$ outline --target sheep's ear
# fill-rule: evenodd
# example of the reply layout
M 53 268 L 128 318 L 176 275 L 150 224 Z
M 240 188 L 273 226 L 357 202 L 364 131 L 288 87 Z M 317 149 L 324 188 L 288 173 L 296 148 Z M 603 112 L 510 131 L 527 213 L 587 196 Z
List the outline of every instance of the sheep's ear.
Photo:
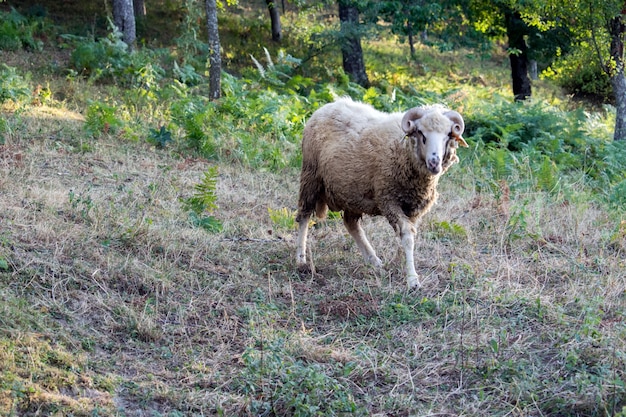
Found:
M 466 146 L 467 145 L 461 136 L 464 131 L 464 121 L 462 117 L 459 113 L 455 111 L 449 110 L 443 114 L 448 117 L 453 123 L 451 130 L 451 132 L 455 137 L 459 137 L 461 140 L 457 139 L 462 146 Z
M 401 124 L 404 131 L 406 135 L 413 133 L 417 128 L 415 122 L 417 120 L 424 116 L 426 113 L 424 109 L 419 107 L 415 107 L 407 111 L 404 115 Z
M 456 142 L 462 147 L 470 147 L 461 135 L 455 135 L 453 136 Z

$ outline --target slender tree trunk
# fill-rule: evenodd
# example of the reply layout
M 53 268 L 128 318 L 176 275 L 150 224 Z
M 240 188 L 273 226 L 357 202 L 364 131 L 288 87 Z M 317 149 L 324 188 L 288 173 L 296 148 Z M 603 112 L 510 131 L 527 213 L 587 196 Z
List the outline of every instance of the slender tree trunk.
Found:
M 145 18 L 146 14 L 146 11 L 145 0 L 133 0 L 134 14 L 136 19 L 141 19 Z
M 209 61 L 210 65 L 209 72 L 209 92 L 210 98 L 212 101 L 221 97 L 221 57 L 220 48 L 221 48 L 218 29 L 217 10 L 216 0 L 205 0 L 206 13 L 207 17 L 208 40 L 209 48 Z
M 611 61 L 615 68 L 608 68 L 616 104 L 616 118 L 614 136 L 614 140 L 626 140 L 626 79 L 624 69 L 624 40 L 626 29 L 626 25 L 624 21 L 624 14 L 626 14 L 626 4 L 624 9 L 621 14 L 610 20 L 610 32 L 611 40 L 610 49 Z
M 415 56 L 414 38 L 413 35 L 413 27 L 410 20 L 407 20 L 407 31 L 408 39 L 410 47 L 410 54 L 411 58 L 414 58 Z
M 273 0 L 265 0 L 269 11 L 271 23 L 272 36 L 272 40 L 276 42 L 280 42 L 282 38 L 282 32 L 279 11 L 276 2 Z
M 114 23 L 117 28 L 123 35 L 123 40 L 131 49 L 134 48 L 136 37 L 136 31 L 133 0 L 113 0 L 113 13 Z
M 532 93 L 531 88 L 531 82 L 528 75 L 528 49 L 524 37 L 527 33 L 527 27 L 519 12 L 514 12 L 511 10 L 505 10 L 505 16 L 507 33 L 510 51 L 509 55 L 511 67 L 511 71 L 514 100 L 519 101 L 524 100 L 530 97 Z
M 341 46 L 343 61 L 343 68 L 353 81 L 364 87 L 369 87 L 369 80 L 366 73 L 359 31 L 359 11 L 351 0 L 339 0 L 338 3 L 342 35 Z

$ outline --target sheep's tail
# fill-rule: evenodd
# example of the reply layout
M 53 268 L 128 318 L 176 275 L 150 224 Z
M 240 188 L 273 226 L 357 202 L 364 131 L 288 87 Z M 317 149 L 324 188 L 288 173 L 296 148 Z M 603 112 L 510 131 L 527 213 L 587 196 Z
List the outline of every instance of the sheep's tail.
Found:
M 308 203 L 304 198 L 303 200 L 302 194 L 299 203 L 299 209 L 296 218 L 296 222 L 300 222 L 302 219 L 310 217 L 314 213 L 319 220 L 323 220 L 327 217 L 328 207 L 326 203 L 323 199 L 319 198 L 314 201 L 309 200 Z
M 299 195 L 298 206 L 299 210 L 296 219 L 297 222 L 310 217 L 314 212 L 319 219 L 325 218 L 328 208 L 324 196 L 325 194 L 323 182 L 318 179 L 315 174 L 315 170 L 305 166 L 301 173 L 300 191 Z

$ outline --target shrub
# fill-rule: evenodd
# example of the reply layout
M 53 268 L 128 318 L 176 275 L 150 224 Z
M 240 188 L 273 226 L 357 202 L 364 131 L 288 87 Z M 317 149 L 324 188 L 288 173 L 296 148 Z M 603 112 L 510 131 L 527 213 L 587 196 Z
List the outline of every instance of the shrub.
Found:
M 101 134 L 116 133 L 120 130 L 123 125 L 123 121 L 116 116 L 117 110 L 118 110 L 116 106 L 97 101 L 91 103 L 87 109 L 85 125 L 85 129 L 91 136 L 96 137 L 100 136 Z
M 0 50 L 15 51 L 22 49 L 37 50 L 41 50 L 43 46 L 43 42 L 35 37 L 42 23 L 42 20 L 30 20 L 18 13 L 14 8 L 9 13 L 0 13 Z
M 107 37 L 100 39 L 87 38 L 70 35 L 63 35 L 62 38 L 71 43 L 76 43 L 70 58 L 71 65 L 76 71 L 89 77 L 94 80 L 99 80 L 118 83 L 127 87 L 138 87 L 146 89 L 152 88 L 165 76 L 165 71 L 158 63 L 158 52 L 146 50 L 132 51 L 122 39 L 122 33 L 110 22 L 111 31 Z
M 10 100 L 17 102 L 27 99 L 31 96 L 31 91 L 28 83 L 23 76 L 19 75 L 15 68 L 2 64 L 0 67 L 0 103 Z
M 549 68 L 543 72 L 542 76 L 553 80 L 568 92 L 580 98 L 595 99 L 601 102 L 608 103 L 613 101 L 612 89 L 608 75 L 601 67 L 595 51 L 592 46 L 586 43 L 582 43 L 578 48 L 574 49 L 571 53 L 564 56 L 559 59 Z

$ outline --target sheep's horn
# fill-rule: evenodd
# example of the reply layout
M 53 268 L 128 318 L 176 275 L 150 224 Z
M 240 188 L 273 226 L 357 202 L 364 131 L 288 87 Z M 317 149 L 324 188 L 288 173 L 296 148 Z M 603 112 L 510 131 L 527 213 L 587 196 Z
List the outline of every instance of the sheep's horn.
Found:
M 414 107 L 416 108 L 409 109 L 404 115 L 401 122 L 402 128 L 407 135 L 413 133 L 416 129 L 414 121 L 419 119 L 426 114 L 426 110 L 419 107 Z
M 464 121 L 462 117 L 458 112 L 451 110 L 444 112 L 444 115 L 448 117 L 453 123 L 451 131 L 452 134 L 457 137 L 461 137 L 464 130 Z M 461 143 L 465 143 L 464 139 Z

